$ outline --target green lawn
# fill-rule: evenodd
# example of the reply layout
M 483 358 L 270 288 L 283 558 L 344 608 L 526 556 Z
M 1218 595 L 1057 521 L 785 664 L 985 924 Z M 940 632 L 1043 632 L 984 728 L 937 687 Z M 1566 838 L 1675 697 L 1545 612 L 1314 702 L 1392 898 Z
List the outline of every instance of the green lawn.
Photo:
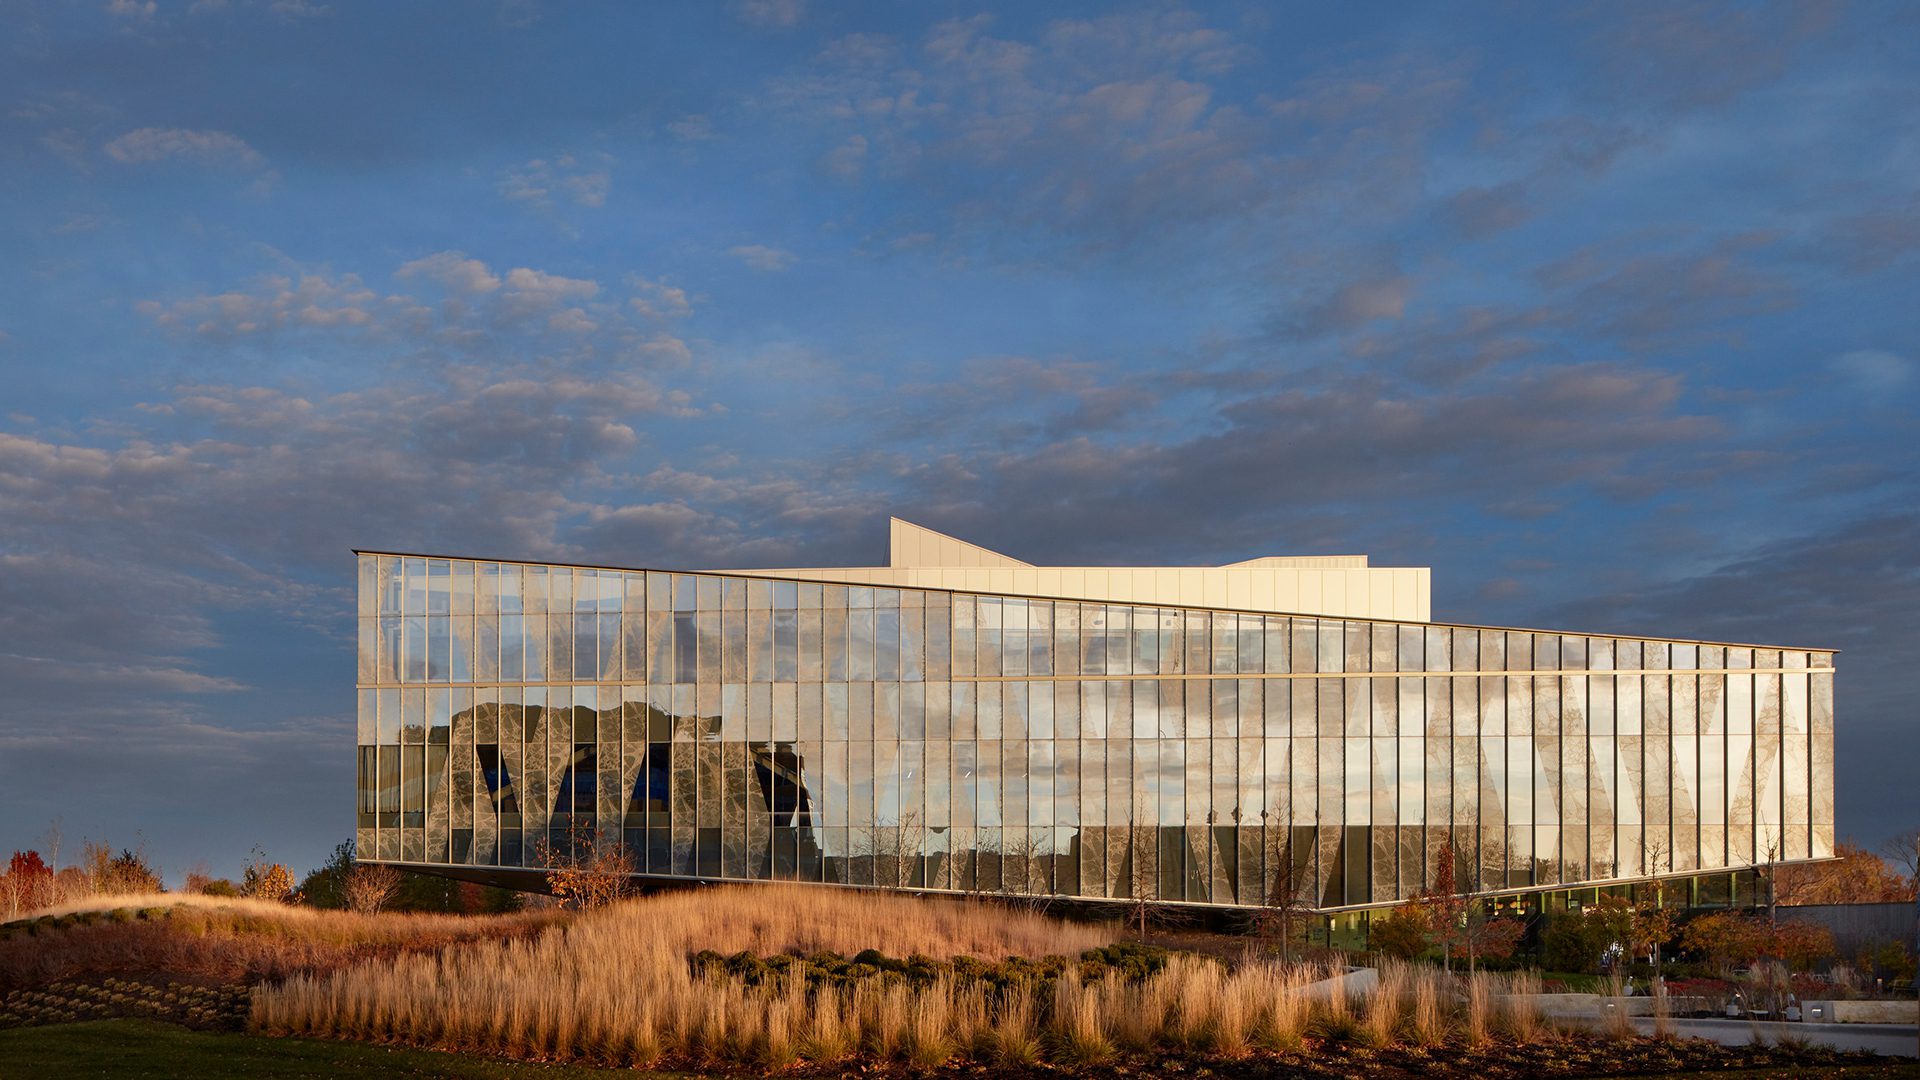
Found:
M 119 1080 L 172 1080 L 184 1077 L 239 1077 L 278 1080 L 338 1080 L 342 1077 L 401 1077 L 446 1080 L 597 1080 L 675 1075 L 508 1062 L 486 1058 L 354 1043 L 197 1032 L 175 1026 L 139 1020 L 111 1020 L 0 1030 L 0 1080 L 48 1080 L 97 1077 Z

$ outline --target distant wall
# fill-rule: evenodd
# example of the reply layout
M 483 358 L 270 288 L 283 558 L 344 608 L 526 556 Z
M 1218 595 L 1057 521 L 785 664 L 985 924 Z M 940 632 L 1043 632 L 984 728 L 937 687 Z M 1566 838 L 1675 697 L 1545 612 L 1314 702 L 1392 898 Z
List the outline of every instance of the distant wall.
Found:
M 1902 942 L 1912 947 L 1915 935 L 1915 905 L 1906 902 L 1857 904 L 1811 905 L 1779 908 L 1778 915 L 1780 919 L 1824 926 L 1833 934 L 1836 946 L 1843 957 L 1850 956 L 1863 947 L 1874 947 L 1890 942 Z

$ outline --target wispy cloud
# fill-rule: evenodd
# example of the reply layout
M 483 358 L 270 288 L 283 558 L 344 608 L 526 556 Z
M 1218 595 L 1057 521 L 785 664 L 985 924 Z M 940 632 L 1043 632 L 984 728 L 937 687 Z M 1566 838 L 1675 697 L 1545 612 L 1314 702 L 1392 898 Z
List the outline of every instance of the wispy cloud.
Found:
M 148 163 L 177 158 L 208 164 L 256 169 L 265 167 L 265 161 L 245 140 L 224 131 L 148 127 L 130 131 L 105 144 L 102 149 L 107 156 L 121 163 Z
M 806 7 L 805 0 L 732 0 L 731 9 L 740 20 L 756 27 L 786 29 L 796 26 L 805 15 Z
M 611 161 L 605 153 L 582 157 L 571 154 L 565 154 L 549 159 L 534 159 L 504 171 L 497 188 L 505 198 L 549 210 L 559 201 L 578 207 L 596 209 L 604 206 L 612 185 Z
M 735 246 L 728 249 L 728 254 L 755 270 L 767 272 L 779 272 L 790 268 L 798 259 L 792 252 L 782 248 L 757 244 Z

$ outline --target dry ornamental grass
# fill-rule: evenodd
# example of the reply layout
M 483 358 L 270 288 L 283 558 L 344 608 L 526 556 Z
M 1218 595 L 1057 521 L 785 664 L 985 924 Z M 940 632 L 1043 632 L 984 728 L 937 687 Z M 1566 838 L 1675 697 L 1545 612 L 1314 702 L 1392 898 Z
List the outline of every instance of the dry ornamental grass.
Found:
M 929 1069 L 959 1057 L 1011 1069 L 1045 1060 L 1068 1066 L 1098 1066 L 1123 1053 L 1189 1052 L 1224 1059 L 1298 1049 L 1309 1036 L 1332 1046 L 1432 1045 L 1453 1038 L 1483 1046 L 1499 1035 L 1554 1038 L 1525 993 L 1533 984 L 1487 973 L 1459 982 L 1429 967 L 1390 964 L 1372 992 L 1350 995 L 1331 969 L 1250 961 L 1232 970 L 1215 958 L 1175 953 L 1158 970 L 1132 977 L 1115 970 L 1087 980 L 1072 963 L 1044 981 L 1024 975 L 1002 982 L 959 979 L 950 967 L 922 980 L 882 971 L 847 981 L 808 981 L 805 964 L 791 963 L 753 980 L 689 961 L 696 951 L 798 956 L 823 950 L 848 953 L 880 943 L 888 953 L 983 957 L 1073 954 L 1106 943 L 1107 932 L 985 905 L 779 887 L 720 889 L 652 898 L 585 915 L 527 940 L 471 943 L 262 987 L 254 992 L 252 1026 L 262 1032 L 382 1041 L 531 1058 L 625 1065 L 745 1066 L 778 1069 L 803 1061 L 825 1066 L 864 1058 Z

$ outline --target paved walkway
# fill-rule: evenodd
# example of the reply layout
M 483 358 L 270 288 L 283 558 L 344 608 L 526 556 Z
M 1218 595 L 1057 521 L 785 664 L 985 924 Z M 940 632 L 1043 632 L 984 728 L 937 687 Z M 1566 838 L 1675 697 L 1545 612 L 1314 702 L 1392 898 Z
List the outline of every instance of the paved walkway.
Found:
M 1841 1050 L 1866 1051 L 1887 1055 L 1910 1057 L 1920 1056 L 1920 1042 L 1915 1027 L 1899 1025 L 1842 1024 L 1715 1019 L 1676 1018 L 1671 1021 L 1679 1035 L 1709 1039 L 1731 1047 L 1750 1044 L 1758 1036 L 1772 1042 L 1781 1038 L 1798 1039 Z M 1639 1032 L 1652 1034 L 1654 1023 L 1650 1017 L 1633 1017 L 1632 1021 Z

